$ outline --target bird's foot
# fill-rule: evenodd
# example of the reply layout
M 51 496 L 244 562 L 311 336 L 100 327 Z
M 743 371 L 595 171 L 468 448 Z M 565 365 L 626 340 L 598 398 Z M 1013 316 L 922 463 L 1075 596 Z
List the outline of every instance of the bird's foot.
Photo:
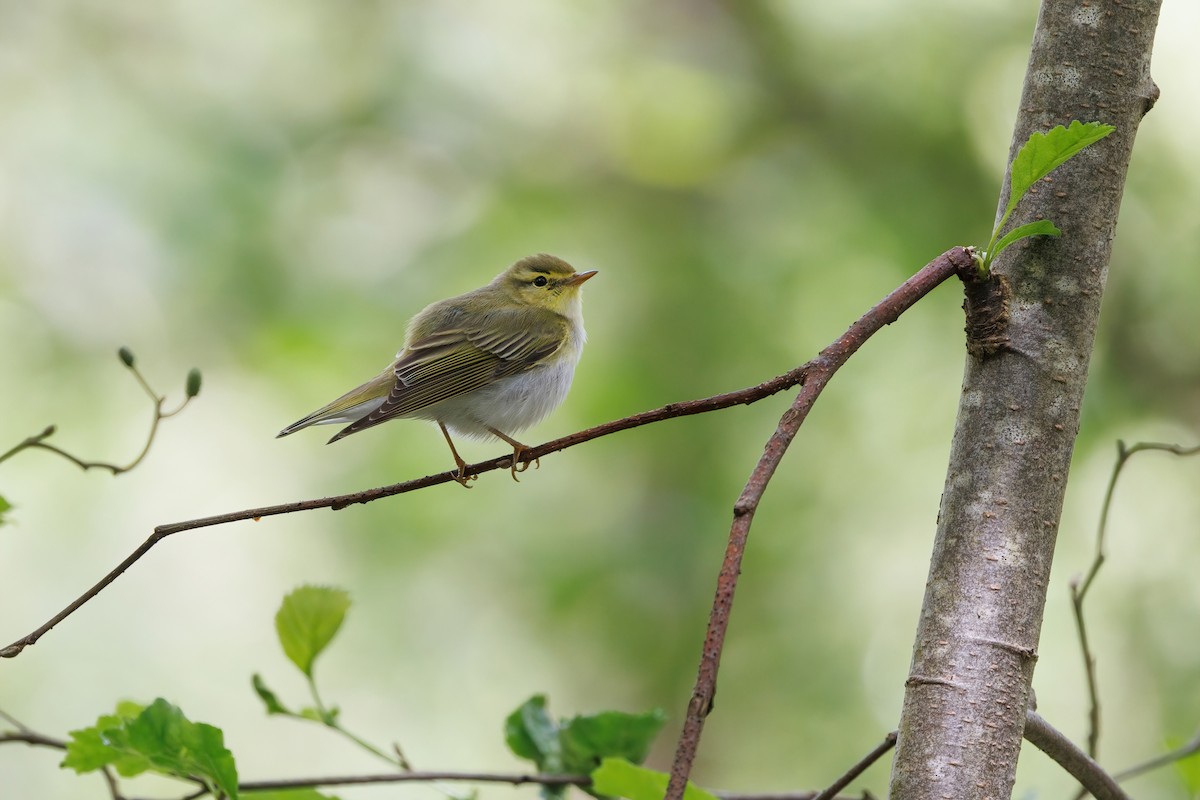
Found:
M 478 479 L 478 475 L 468 473 L 466 468 L 467 466 L 466 462 L 458 460 L 458 469 L 453 476 L 453 480 L 464 488 L 469 489 L 473 488 L 469 483 Z
M 519 482 L 516 474 L 525 472 L 529 467 L 531 462 L 536 468 L 540 469 L 540 459 L 524 460 L 522 457 L 528 448 L 518 447 L 514 447 L 514 451 L 510 467 L 510 472 L 513 480 Z

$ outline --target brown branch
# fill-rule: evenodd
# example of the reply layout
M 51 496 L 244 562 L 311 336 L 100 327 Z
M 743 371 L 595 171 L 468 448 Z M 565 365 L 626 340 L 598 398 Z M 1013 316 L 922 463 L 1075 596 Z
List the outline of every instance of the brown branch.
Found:
M 1130 800 L 1129 796 L 1118 786 L 1116 780 L 1102 769 L 1097 763 L 1070 740 L 1034 711 L 1028 710 L 1026 717 L 1023 737 L 1051 758 L 1085 787 L 1098 800 Z
M 894 748 L 897 738 L 897 731 L 892 731 L 885 736 L 884 740 L 849 769 L 826 789 L 814 797 L 813 800 L 834 800 L 838 792 L 847 786 L 880 758 Z
M 737 581 L 751 523 L 767 485 L 815 401 L 834 374 L 870 336 L 892 322 L 922 297 L 951 276 L 958 275 L 965 281 L 977 280 L 972 252 L 960 247 L 946 252 L 929 263 L 851 326 L 842 336 L 820 353 L 818 357 L 802 367 L 802 389 L 781 419 L 735 505 L 726 553 L 721 568 L 694 689 L 678 743 L 665 800 L 681 800 L 698 746 L 705 719 L 712 709 L 717 673 Z
M 529 461 L 608 435 L 653 423 L 752 403 L 804 382 L 811 370 L 822 377 L 817 382 L 822 386 L 836 368 L 829 365 L 857 349 L 865 338 L 883 325 L 892 322 L 899 313 L 957 270 L 973 271 L 973 257 L 965 248 L 956 247 L 939 256 L 857 323 L 840 339 L 816 359 L 756 386 L 706 398 L 672 404 L 599 425 L 525 450 L 522 458 Z M 13 658 L 97 595 L 167 536 L 185 531 L 272 516 L 326 508 L 337 510 L 453 481 L 458 471 L 449 471 L 404 482 L 342 495 L 261 507 L 157 526 L 151 535 L 126 558 L 99 581 L 44 624 L 0 650 L 0 657 Z M 468 473 L 478 475 L 509 466 L 510 454 L 468 466 Z M 752 516 L 752 508 L 739 499 L 740 514 Z M 756 471 L 757 480 L 769 479 L 769 475 Z M 785 421 L 795 416 L 795 410 L 785 413 Z M 748 484 L 749 494 L 743 493 L 746 500 L 754 493 Z M 842 354 L 852 341 L 851 351 Z
M 239 792 L 265 791 L 323 787 L 420 782 L 449 782 L 498 783 L 516 786 L 525 785 L 536 785 L 553 787 L 574 786 L 585 788 L 591 785 L 591 779 L 589 775 L 433 771 L 381 774 L 253 781 L 239 783 Z M 818 793 L 811 791 L 756 794 L 728 792 L 713 792 L 720 800 L 816 800 Z M 840 796 L 832 800 L 853 800 L 853 798 Z M 201 792 L 191 797 L 201 796 L 207 792 Z
M 1186 447 L 1176 444 L 1140 442 L 1128 448 L 1123 441 L 1117 441 L 1117 457 L 1106 489 L 1097 530 L 1095 554 L 1090 566 L 1084 577 L 1077 576 L 1070 581 L 1073 614 L 1080 643 L 1084 664 L 1089 703 L 1088 721 L 1089 725 L 1087 754 L 1093 759 L 1097 757 L 1100 731 L 1100 705 L 1096 669 L 1096 658 L 1091 648 L 1083 611 L 1084 600 L 1106 558 L 1105 547 L 1108 519 L 1118 479 L 1127 461 L 1136 453 L 1146 451 L 1166 452 L 1178 456 L 1190 456 L 1200 453 L 1200 446 Z
M 58 455 L 84 471 L 95 469 L 107 470 L 114 476 L 133 470 L 145 459 L 156 436 L 160 422 L 181 412 L 195 395 L 191 393 L 190 383 L 186 396 L 178 407 L 168 412 L 163 411 L 165 397 L 157 395 L 134 364 L 133 357 L 126 348 L 121 348 L 120 357 L 154 405 L 154 413 L 146 440 L 139 454 L 129 463 L 123 466 L 108 462 L 84 460 L 65 450 L 44 441 L 56 432 L 56 425 L 50 425 L 38 434 L 27 437 L 16 445 L 0 455 L 0 463 L 27 449 L 41 449 Z
M 545 786 L 590 786 L 591 778 L 586 775 L 562 775 L 556 774 L 465 772 L 441 771 L 411 771 L 373 775 L 339 776 L 319 778 L 270 780 L 239 783 L 239 792 L 244 792 L 316 787 L 418 782 L 453 782 L 502 783 L 514 785 L 535 784 Z
M 67 743 L 62 740 L 27 730 L 17 731 L 0 734 L 0 744 L 13 743 L 22 743 L 32 746 L 37 746 L 65 750 Z

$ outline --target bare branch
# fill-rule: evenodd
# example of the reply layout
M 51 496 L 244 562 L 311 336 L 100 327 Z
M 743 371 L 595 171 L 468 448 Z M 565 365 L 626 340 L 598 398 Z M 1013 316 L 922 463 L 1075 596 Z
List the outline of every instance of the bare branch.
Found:
M 154 404 L 154 413 L 146 440 L 139 454 L 129 463 L 123 466 L 108 462 L 84 460 L 65 450 L 44 441 L 56 432 L 56 426 L 51 425 L 38 434 L 30 436 L 0 455 L 0 463 L 27 449 L 41 449 L 55 454 L 65 459 L 84 471 L 95 469 L 107 470 L 114 476 L 130 471 L 139 465 L 146 457 L 156 436 L 160 422 L 181 412 L 195 395 L 188 393 L 177 408 L 168 412 L 163 411 L 164 397 L 157 395 L 134 364 L 132 355 L 126 348 L 122 348 L 120 355 L 122 361 Z
M 892 731 L 885 736 L 884 740 L 855 764 L 826 789 L 814 797 L 813 800 L 834 800 L 838 792 L 847 786 L 880 758 L 894 748 L 897 738 L 897 731 Z
M 1200 731 L 1198 731 L 1191 741 L 1176 749 L 1121 771 L 1114 776 L 1119 780 L 1125 780 L 1133 778 L 1183 759 L 1200 752 Z
M 374 775 L 338 776 L 318 778 L 271 780 L 239 783 L 239 791 L 258 791 L 313 787 L 422 782 L 452 782 L 503 783 L 513 785 L 535 784 L 545 786 L 589 786 L 592 780 L 586 775 L 557 775 L 553 774 L 432 771 L 412 771 Z
M 735 505 L 727 549 L 717 581 L 717 587 L 694 688 L 674 758 L 666 800 L 680 800 L 683 795 L 706 717 L 712 710 L 718 668 L 738 577 L 749 531 L 755 512 L 770 480 L 801 425 L 825 386 L 836 372 L 870 336 L 892 322 L 922 297 L 945 280 L 957 274 L 967 282 L 976 278 L 972 253 L 965 248 L 954 248 L 933 260 L 852 325 L 842 336 L 803 367 L 803 385 L 791 407 L 785 412 Z
M 28 729 L 0 734 L 0 744 L 11 743 L 22 743 L 32 746 L 37 746 L 65 750 L 67 743 L 59 739 L 34 732 Z
M 1098 800 L 1130 800 L 1129 796 L 1118 786 L 1115 779 L 1107 773 L 1091 758 L 1060 732 L 1033 710 L 1027 712 L 1024 730 L 1024 738 L 1051 758 L 1082 784 Z
M 1117 457 L 1106 489 L 1097 530 L 1095 555 L 1086 574 L 1081 580 L 1077 575 L 1070 583 L 1073 613 L 1084 663 L 1089 703 L 1087 749 L 1088 755 L 1093 759 L 1097 758 L 1100 730 L 1100 704 L 1096 670 L 1096 658 L 1091 648 L 1083 611 L 1084 600 L 1106 558 L 1105 545 L 1109 515 L 1118 479 L 1127 461 L 1137 452 L 1152 451 L 1166 452 L 1178 456 L 1190 456 L 1200 453 L 1200 446 L 1186 447 L 1176 444 L 1140 442 L 1128 448 L 1123 441 L 1117 441 Z
M 830 366 L 839 356 L 843 360 L 880 326 L 891 322 L 902 311 L 937 284 L 929 283 L 936 273 L 938 283 L 959 269 L 973 270 L 972 256 L 965 248 L 957 247 L 942 254 L 860 320 L 840 339 L 814 360 L 756 386 L 710 397 L 668 405 L 596 426 L 528 449 L 524 453 L 526 460 L 533 460 L 607 435 L 653 423 L 752 403 L 804 382 L 811 370 L 823 376 L 818 382 L 822 387 L 837 366 Z M 158 526 L 151 535 L 126 558 L 99 581 L 40 627 L 0 650 L 0 657 L 13 658 L 97 595 L 167 536 L 189 530 L 272 516 L 326 508 L 340 510 L 352 504 L 362 504 L 455 480 L 456 470 L 404 482 L 348 494 L 249 509 Z M 511 453 L 467 467 L 470 474 L 480 475 L 510 465 Z M 757 471 L 752 483 L 763 482 L 757 490 L 759 495 L 770 475 Z M 796 413 L 794 404 L 783 420 L 795 420 Z M 777 443 L 768 445 L 769 452 L 778 447 Z

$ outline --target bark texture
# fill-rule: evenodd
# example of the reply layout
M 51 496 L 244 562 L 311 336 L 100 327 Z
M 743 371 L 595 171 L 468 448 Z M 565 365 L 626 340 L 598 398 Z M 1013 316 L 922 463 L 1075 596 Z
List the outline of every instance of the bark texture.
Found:
M 1044 0 L 1037 23 L 1009 160 L 1031 133 L 1076 120 L 1114 124 L 1118 130 L 1056 170 L 1021 201 L 1011 225 L 1048 217 L 1064 231 L 1060 238 L 1037 237 L 1007 249 L 994 268 L 1009 290 L 1007 331 L 999 348 L 973 348 L 968 358 L 927 586 L 905 696 L 891 786 L 893 799 L 1011 797 L 1058 525 L 1126 172 L 1138 124 L 1158 96 L 1148 67 L 1160 0 Z M 997 219 L 1008 200 L 1001 197 Z

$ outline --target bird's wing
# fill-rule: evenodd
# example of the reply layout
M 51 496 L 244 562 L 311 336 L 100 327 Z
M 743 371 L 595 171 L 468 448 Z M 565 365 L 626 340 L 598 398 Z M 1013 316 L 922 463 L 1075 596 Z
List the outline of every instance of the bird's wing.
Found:
M 495 381 L 530 369 L 557 351 L 566 339 L 567 321 L 557 314 L 520 320 L 524 323 L 511 334 L 495 333 L 497 326 L 493 324 L 439 330 L 409 343 L 394 364 L 395 381 L 386 400 L 375 410 L 338 433 L 331 442 L 396 417 L 401 417 L 448 399 L 475 391 Z
M 385 371 L 363 384 L 285 428 L 278 434 L 276 438 L 285 436 L 312 425 L 342 423 L 355 421 L 384 402 L 395 379 L 393 370 L 390 366 Z

